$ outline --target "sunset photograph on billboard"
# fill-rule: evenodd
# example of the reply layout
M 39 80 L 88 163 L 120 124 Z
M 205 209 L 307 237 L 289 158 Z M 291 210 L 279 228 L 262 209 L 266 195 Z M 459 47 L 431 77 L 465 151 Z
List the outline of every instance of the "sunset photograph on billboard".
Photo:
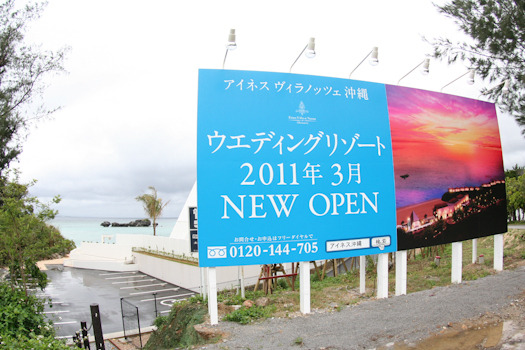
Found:
M 398 241 L 398 250 L 403 250 L 447 243 L 502 233 L 507 231 L 504 173 L 501 145 L 495 105 L 487 102 L 434 92 L 386 85 L 393 150 Z

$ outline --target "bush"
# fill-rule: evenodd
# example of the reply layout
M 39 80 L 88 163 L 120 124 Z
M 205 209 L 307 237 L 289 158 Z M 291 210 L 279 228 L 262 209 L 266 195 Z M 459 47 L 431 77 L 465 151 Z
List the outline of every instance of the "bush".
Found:
M 42 313 L 44 309 L 44 301 L 32 295 L 27 295 L 21 288 L 12 286 L 6 283 L 0 283 L 0 325 L 0 348 L 5 349 L 52 349 L 56 350 L 69 349 L 63 342 L 55 339 L 55 332 L 51 323 L 47 321 Z
M 32 295 L 26 295 L 24 291 L 17 287 L 13 287 L 6 283 L 0 283 L 0 295 L 3 295 L 0 299 L 0 334 L 2 337 L 24 335 L 29 336 L 30 333 L 35 333 L 35 335 L 41 335 L 45 336 L 53 334 L 52 327 L 45 319 L 42 313 L 44 309 L 44 302 Z
M 185 348 L 197 344 L 204 343 L 204 341 L 195 330 L 193 326 L 204 322 L 204 318 L 207 313 L 207 307 L 200 303 L 191 303 L 186 301 L 181 303 L 175 304 L 166 319 L 162 318 L 158 321 L 156 319 L 155 324 L 160 324 L 160 327 L 152 334 L 144 349 L 169 349 L 183 347 Z
M 36 335 L 32 334 L 28 337 L 24 337 L 16 338 L 10 337 L 2 338 L 0 342 L 0 349 L 18 350 L 22 349 L 43 350 L 70 350 L 72 349 L 62 341 L 54 338 L 54 336 L 50 336 Z
M 167 316 L 161 315 L 163 316 L 158 316 L 154 321 L 154 326 L 158 329 L 162 327 L 168 323 L 169 323 L 169 317 Z

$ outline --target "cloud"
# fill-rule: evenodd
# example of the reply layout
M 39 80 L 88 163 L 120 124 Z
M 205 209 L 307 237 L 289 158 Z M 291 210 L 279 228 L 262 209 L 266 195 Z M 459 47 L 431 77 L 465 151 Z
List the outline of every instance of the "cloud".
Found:
M 455 24 L 437 12 L 431 1 L 410 0 L 405 2 L 381 1 L 352 2 L 339 0 L 328 3 L 315 1 L 267 1 L 258 5 L 240 1 L 207 1 L 177 2 L 161 1 L 141 2 L 92 0 L 88 2 L 53 0 L 27 35 L 28 40 L 44 44 L 45 49 L 55 49 L 67 45 L 72 49 L 65 63 L 69 74 L 49 78 L 44 100 L 51 106 L 64 106 L 51 121 L 42 122 L 30 132 L 19 165 L 25 178 L 40 180 L 31 192 L 46 199 L 58 193 L 64 198 L 59 208 L 62 215 L 103 216 L 142 216 L 142 208 L 133 199 L 153 184 L 165 200 L 171 200 L 168 216 L 177 216 L 196 178 L 197 81 L 199 68 L 222 68 L 225 51 L 225 42 L 230 28 L 236 28 L 238 49 L 228 55 L 225 68 L 286 72 L 310 37 L 316 37 L 317 57 L 312 60 L 301 58 L 294 67 L 295 73 L 347 78 L 349 73 L 374 46 L 379 46 L 380 65 L 373 67 L 365 63 L 352 75 L 353 79 L 390 83 L 395 82 L 432 50 L 421 39 L 421 35 L 436 36 L 457 35 Z M 452 67 L 431 62 L 431 74 L 424 78 L 414 72 L 403 80 L 404 85 L 435 90 L 465 71 L 464 66 Z M 523 139 L 508 139 L 502 136 L 504 151 L 510 158 L 505 163 L 515 161 L 523 165 Z M 464 93 L 458 82 L 446 90 Z M 499 122 L 502 132 L 515 132 Z M 469 90 L 466 94 L 477 97 L 477 91 Z

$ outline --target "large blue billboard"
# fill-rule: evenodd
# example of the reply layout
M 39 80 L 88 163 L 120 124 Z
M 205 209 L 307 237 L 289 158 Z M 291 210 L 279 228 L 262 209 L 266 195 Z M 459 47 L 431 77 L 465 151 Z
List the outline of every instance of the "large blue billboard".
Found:
M 197 187 L 199 218 L 199 266 L 224 266 L 262 264 L 329 259 L 397 251 L 395 196 L 392 149 L 385 84 L 381 84 L 343 79 L 283 73 L 224 70 L 199 70 L 197 157 Z

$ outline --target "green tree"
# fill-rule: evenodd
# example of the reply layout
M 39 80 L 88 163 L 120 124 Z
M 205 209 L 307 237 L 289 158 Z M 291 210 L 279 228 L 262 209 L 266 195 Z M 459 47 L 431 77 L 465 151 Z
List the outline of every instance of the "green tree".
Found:
M 0 266 L 6 266 L 10 269 L 11 282 L 12 286 L 19 285 L 27 291 L 28 277 L 32 278 L 40 288 L 44 288 L 47 282 L 47 277 L 35 265 L 36 261 L 44 259 L 56 254 L 64 255 L 74 248 L 74 242 L 64 239 L 56 228 L 47 225 L 46 221 L 54 218 L 57 212 L 51 209 L 50 204 L 44 204 L 34 197 L 30 197 L 28 189 L 32 184 L 19 184 L 17 176 L 14 180 L 6 182 L 0 193 L 0 200 L 2 204 L 0 208 Z M 51 204 L 58 203 L 61 199 L 57 196 L 53 200 Z
M 482 89 L 481 93 L 498 104 L 502 111 L 512 114 L 522 129 L 522 134 L 525 135 L 525 2 L 521 0 L 453 0 L 442 6 L 437 6 L 439 11 L 454 20 L 461 30 L 473 40 L 466 42 L 452 42 L 448 39 L 441 38 L 437 39 L 432 43 L 434 47 L 434 56 L 438 58 L 448 58 L 448 62 L 452 63 L 458 60 L 466 61 L 477 74 L 490 83 L 492 87 Z M 508 80 L 508 91 L 503 88 Z
M 62 49 L 55 52 L 43 51 L 38 48 L 28 46 L 23 42 L 28 23 L 38 18 L 45 7 L 42 3 L 28 4 L 21 8 L 16 8 L 14 0 L 7 0 L 0 5 L 0 176 L 8 167 L 12 160 L 16 159 L 22 150 L 20 139 L 30 121 L 44 117 L 54 111 L 45 108 L 38 100 L 45 87 L 44 78 L 50 74 L 63 71 L 62 64 L 66 50 Z
M 151 218 L 153 223 L 153 231 L 154 237 L 156 234 L 157 218 L 159 218 L 162 214 L 163 209 L 166 207 L 169 202 L 163 203 L 163 200 L 160 198 L 158 198 L 157 191 L 154 186 L 148 186 L 152 193 L 150 194 L 144 194 L 135 198 L 137 201 L 142 202 L 145 211 L 149 218 Z
M 505 170 L 505 177 L 506 179 L 511 178 L 516 178 L 524 174 L 525 172 L 525 167 L 519 167 L 516 163 L 511 170 Z
M 506 193 L 507 211 L 509 220 L 512 221 L 524 220 L 523 214 L 525 210 L 525 167 L 521 167 L 516 164 L 510 169 L 505 171 Z
M 523 214 L 525 211 L 525 174 L 518 177 L 514 177 L 506 178 L 507 210 L 508 216 L 511 221 L 516 221 L 523 220 Z

